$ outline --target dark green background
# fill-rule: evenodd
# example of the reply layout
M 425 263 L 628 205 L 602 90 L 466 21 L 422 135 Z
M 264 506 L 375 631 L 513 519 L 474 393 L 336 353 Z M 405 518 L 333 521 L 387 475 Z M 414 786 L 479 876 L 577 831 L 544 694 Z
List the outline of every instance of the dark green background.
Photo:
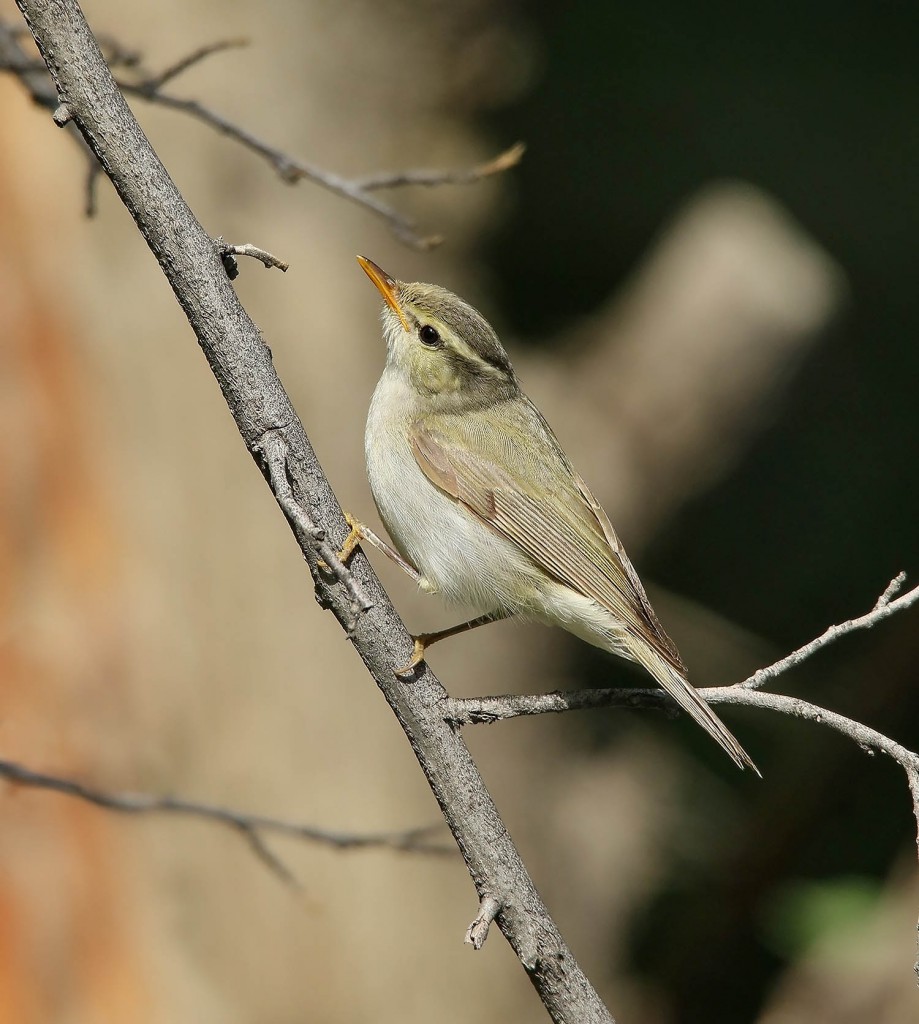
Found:
M 919 224 L 919 9 L 914 5 L 812 4 L 790 7 L 656 2 L 629 5 L 538 2 L 519 7 L 543 50 L 540 74 L 526 97 L 488 119 L 496 139 L 526 139 L 529 153 L 516 174 L 517 203 L 487 245 L 509 329 L 538 343 L 595 307 L 630 271 L 679 204 L 712 179 L 744 178 L 772 193 L 844 268 L 850 289 L 849 305 L 784 397 L 774 424 L 727 479 L 686 507 L 644 556 L 643 573 L 722 612 L 785 650 L 868 608 L 889 579 L 902 568 L 919 580 L 916 383 L 919 370 L 916 246 Z M 775 942 L 768 929 L 791 884 L 826 879 L 844 904 L 856 886 L 870 903 L 873 878 L 881 885 L 897 859 L 915 854 L 915 828 L 901 771 L 891 764 L 868 760 L 849 740 L 774 716 L 736 714 L 770 782 L 758 792 L 738 779 L 743 809 L 713 849 L 706 880 L 684 888 L 675 862 L 669 885 L 633 927 L 633 962 L 659 990 L 669 992 L 681 1022 L 753 1021 L 777 971 L 801 949 Z M 859 719 L 919 747 L 919 629 L 915 612 L 842 642 L 781 686 Z M 570 723 L 572 742 L 605 742 L 617 725 L 612 715 L 602 727 Z M 686 727 L 680 738 L 711 763 L 720 753 Z M 589 678 L 609 674 L 582 646 L 576 654 Z M 705 815 L 705 796 L 688 785 L 687 798 Z

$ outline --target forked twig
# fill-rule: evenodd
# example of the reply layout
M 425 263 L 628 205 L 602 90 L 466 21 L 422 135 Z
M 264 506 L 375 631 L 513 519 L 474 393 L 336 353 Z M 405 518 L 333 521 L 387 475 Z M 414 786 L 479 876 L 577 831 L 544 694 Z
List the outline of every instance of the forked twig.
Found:
M 892 615 L 909 607 L 919 600 L 919 586 L 894 600 L 906 579 L 906 574 L 902 572 L 894 577 L 877 600 L 871 611 L 859 617 L 831 626 L 822 634 L 770 666 L 759 670 L 747 679 L 732 685 L 736 688 L 758 689 L 770 680 L 802 662 L 824 647 L 850 632 L 871 628 Z

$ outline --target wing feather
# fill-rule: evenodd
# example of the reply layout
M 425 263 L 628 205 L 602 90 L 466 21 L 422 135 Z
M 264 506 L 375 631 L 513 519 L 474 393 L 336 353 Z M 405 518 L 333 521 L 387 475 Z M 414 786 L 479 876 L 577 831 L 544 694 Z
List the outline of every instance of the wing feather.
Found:
M 539 498 L 532 493 L 534 480 L 525 473 L 506 470 L 472 452 L 475 445 L 452 442 L 443 433 L 423 422 L 415 423 L 409 439 L 419 467 L 440 490 L 457 500 L 498 533 L 519 546 L 547 575 L 604 606 L 627 633 L 645 644 L 680 673 L 686 671 L 675 647 L 657 620 L 638 577 L 604 511 L 572 467 L 543 419 L 538 419 L 546 434 L 534 437 L 544 469 L 548 460 L 555 460 L 555 470 L 544 477 L 555 486 L 541 487 Z

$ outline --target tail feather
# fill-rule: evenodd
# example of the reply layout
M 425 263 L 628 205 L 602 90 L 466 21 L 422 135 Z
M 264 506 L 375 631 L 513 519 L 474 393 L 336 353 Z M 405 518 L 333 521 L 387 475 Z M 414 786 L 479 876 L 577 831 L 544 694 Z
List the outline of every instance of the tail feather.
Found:
M 758 768 L 736 739 L 687 679 L 651 649 L 631 652 L 633 657 L 649 672 L 672 699 L 721 746 L 739 768 L 744 769 L 748 767 L 761 777 Z

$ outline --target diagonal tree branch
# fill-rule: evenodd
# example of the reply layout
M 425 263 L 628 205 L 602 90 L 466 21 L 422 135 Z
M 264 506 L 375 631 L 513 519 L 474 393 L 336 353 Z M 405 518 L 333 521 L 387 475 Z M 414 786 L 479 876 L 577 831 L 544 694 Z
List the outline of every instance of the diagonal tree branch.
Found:
M 226 400 L 246 447 L 269 480 L 266 447 L 272 447 L 299 515 L 329 538 L 343 541 L 347 529 L 341 510 L 272 364 L 270 354 L 228 280 L 214 242 L 193 215 L 148 142 L 119 91 L 75 0 L 17 0 L 52 76 L 62 106 L 98 158 L 162 268 L 193 329 Z M 315 573 L 317 597 L 349 631 L 349 638 L 401 725 L 459 847 L 481 901 L 491 897 L 501 905 L 494 915 L 554 1021 L 566 1024 L 609 1024 L 611 1017 L 562 938 L 534 886 L 459 733 L 442 718 L 447 692 L 427 667 L 406 686 L 393 675 L 413 649 L 412 641 L 364 556 L 358 551 L 347 570 L 373 605 L 354 622 L 351 596 L 343 582 Z M 300 548 L 312 568 L 317 551 L 300 536 Z

